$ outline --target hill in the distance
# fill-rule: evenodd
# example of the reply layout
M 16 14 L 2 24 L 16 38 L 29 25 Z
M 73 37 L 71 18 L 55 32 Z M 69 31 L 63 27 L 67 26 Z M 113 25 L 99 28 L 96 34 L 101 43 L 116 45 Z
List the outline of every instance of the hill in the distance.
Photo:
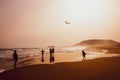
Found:
M 82 46 L 95 47 L 120 47 L 120 43 L 113 40 L 109 40 L 97 39 L 92 39 L 90 40 L 86 40 L 76 44 L 73 46 Z

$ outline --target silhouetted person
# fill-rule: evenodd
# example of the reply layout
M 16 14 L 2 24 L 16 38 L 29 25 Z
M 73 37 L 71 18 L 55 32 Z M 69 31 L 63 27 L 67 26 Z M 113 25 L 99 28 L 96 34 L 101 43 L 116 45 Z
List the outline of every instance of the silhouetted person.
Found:
M 41 61 L 44 62 L 44 52 L 45 52 L 42 48 L 41 54 L 42 52 L 42 57 Z
M 41 54 L 42 52 L 42 57 L 44 57 L 44 52 L 45 52 L 42 48 Z
M 54 52 L 55 52 L 54 48 L 50 48 L 50 63 L 53 62 L 53 64 L 55 60 L 54 56 Z
M 52 56 L 54 56 L 55 49 L 53 47 L 52 50 Z
M 52 61 L 52 48 L 50 48 L 50 64 Z
M 14 68 L 16 68 L 16 64 L 18 60 L 18 58 L 17 51 L 15 49 L 13 55 L 14 64 Z
M 52 57 L 52 48 L 50 48 L 50 57 Z
M 84 50 L 82 50 L 83 60 L 87 59 L 86 58 L 86 54 Z

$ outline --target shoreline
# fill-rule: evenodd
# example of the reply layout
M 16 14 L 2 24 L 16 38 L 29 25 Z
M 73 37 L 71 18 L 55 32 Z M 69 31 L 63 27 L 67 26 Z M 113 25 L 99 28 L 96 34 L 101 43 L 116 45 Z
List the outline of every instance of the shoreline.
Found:
M 66 57 L 69 57 L 69 58 L 67 58 L 67 60 L 62 60 L 62 58 L 60 57 L 62 55 L 60 54 L 60 56 L 58 57 L 59 54 L 56 55 L 55 53 L 56 57 L 57 57 L 57 61 L 55 61 L 54 63 L 51 63 L 48 61 L 47 62 L 44 62 L 43 63 L 40 61 L 41 58 L 40 57 L 38 58 L 38 57 L 35 58 L 35 57 L 34 58 L 31 58 L 30 59 L 28 58 L 23 60 L 23 61 L 20 61 L 17 63 L 17 68 L 26 67 L 26 66 L 32 66 L 32 65 L 44 65 L 44 64 L 48 64 L 49 65 L 49 64 L 57 64 L 58 63 L 80 62 L 83 61 L 82 56 L 80 56 L 79 54 L 78 55 L 79 57 L 76 57 L 76 58 L 72 59 L 72 57 L 69 56 L 69 55 L 65 55 Z M 99 59 L 99 58 L 107 58 L 107 57 L 109 58 L 109 57 L 117 57 L 117 56 L 120 56 L 120 54 L 103 54 L 101 56 L 100 55 L 97 55 L 95 56 L 95 55 L 92 55 L 90 56 L 88 55 L 86 56 L 86 62 L 87 60 L 94 60 L 94 59 Z M 0 74 L 6 71 L 9 71 L 12 70 L 14 67 L 11 65 L 11 68 L 7 69 L 2 68 L 0 69 Z M 22 66 L 21 63 L 25 63 L 26 61 L 29 61 L 29 64 L 26 65 L 23 64 Z M 94 56 L 94 57 L 91 57 L 91 56 Z M 47 57 L 48 58 L 48 56 Z M 26 60 L 24 61 L 24 60 Z M 70 53 L 69 53 L 70 54 Z M 72 54 L 73 54 L 73 53 Z M 74 56 L 74 55 L 73 55 Z M 40 58 L 40 59 L 39 59 Z
M 93 59 L 89 60 L 74 62 L 66 62 L 56 63 L 52 65 L 48 64 L 42 64 L 26 66 L 15 69 L 8 71 L 6 71 L 1 74 L 0 75 L 0 80 L 5 80 L 3 79 L 8 80 L 39 80 L 41 79 L 45 80 L 50 79 L 50 78 L 54 80 L 67 80 L 65 79 L 74 80 L 78 79 L 87 80 L 104 80 L 102 79 L 109 80 L 120 80 L 120 74 L 119 70 L 120 72 L 119 66 L 120 68 L 120 56 L 116 56 L 118 57 L 109 57 Z

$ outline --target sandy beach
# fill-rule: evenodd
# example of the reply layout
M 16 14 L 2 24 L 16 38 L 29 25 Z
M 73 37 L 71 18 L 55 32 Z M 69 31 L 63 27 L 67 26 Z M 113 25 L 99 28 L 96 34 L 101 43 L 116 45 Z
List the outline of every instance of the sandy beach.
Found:
M 120 36 L 119 38 L 120 32 L 120 0 L 0 0 L 0 80 L 120 80 Z
M 44 55 L 44 62 L 42 62 L 42 57 L 41 53 L 39 49 L 37 50 L 31 50 L 29 49 L 25 51 L 24 50 L 20 51 L 18 51 L 18 55 L 19 59 L 17 63 L 17 67 L 21 67 L 33 65 L 44 64 L 51 64 L 50 61 L 50 56 L 49 52 L 46 52 Z M 54 63 L 69 62 L 75 62 L 82 61 L 83 59 L 82 54 L 80 50 L 78 51 L 75 50 L 77 48 L 72 48 L 74 50 L 70 50 L 72 49 L 70 48 L 67 48 L 67 50 L 62 50 L 61 48 L 61 51 L 56 50 L 55 54 L 54 55 L 55 59 Z M 13 64 L 13 60 L 12 56 L 13 52 L 11 51 L 12 52 L 8 51 L 4 51 L 4 52 L 0 54 L 0 64 L 3 64 L 1 65 L 0 66 L 0 73 L 7 70 L 7 71 L 12 69 L 14 68 Z M 119 54 L 107 53 L 99 50 L 95 51 L 87 51 L 86 49 L 86 55 L 87 53 L 86 58 L 87 60 L 99 58 L 106 57 L 110 57 L 119 56 Z M 3 53 L 7 52 L 9 53 L 5 54 Z M 48 51 L 50 50 L 45 50 Z
M 44 64 L 34 65 L 22 67 L 8 71 L 5 72 L 0 74 L 0 80 L 49 80 L 47 79 L 54 80 L 120 80 L 120 61 L 119 63 L 120 59 L 120 56 L 116 57 L 102 58 L 101 58 L 90 60 L 75 62 L 67 62 L 51 64 Z

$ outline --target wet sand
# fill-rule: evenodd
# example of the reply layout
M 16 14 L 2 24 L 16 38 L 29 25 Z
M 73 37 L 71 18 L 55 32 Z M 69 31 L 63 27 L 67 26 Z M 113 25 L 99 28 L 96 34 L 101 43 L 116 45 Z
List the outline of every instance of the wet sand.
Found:
M 0 80 L 49 80 L 47 79 L 52 80 L 120 80 L 120 56 L 118 57 L 109 57 L 90 60 L 75 62 L 67 62 L 51 64 L 46 64 L 40 65 L 42 64 L 27 66 L 19 68 L 4 72 L 5 73 L 0 74 Z
M 29 55 L 25 55 L 21 57 L 20 56 L 17 64 L 17 67 L 21 67 L 33 65 L 42 64 L 51 64 L 50 61 L 50 55 L 49 53 L 45 54 L 44 55 L 44 62 L 42 62 L 42 55 L 39 53 L 34 54 L 30 54 L 26 53 Z M 68 62 L 75 62 L 82 61 L 83 59 L 83 57 L 79 51 L 77 53 L 77 51 L 75 52 L 57 52 L 54 54 L 55 60 L 54 64 L 55 63 Z M 120 54 L 108 54 L 100 52 L 95 52 L 91 51 L 93 52 L 87 52 L 86 59 L 87 60 L 99 58 L 106 57 L 112 57 L 119 56 Z M 0 65 L 0 73 L 2 73 L 2 72 L 7 70 L 7 71 L 12 69 L 14 68 L 13 63 L 14 65 L 13 60 L 12 58 L 8 58 L 7 60 L 5 59 L 1 59 L 1 64 L 3 65 Z

